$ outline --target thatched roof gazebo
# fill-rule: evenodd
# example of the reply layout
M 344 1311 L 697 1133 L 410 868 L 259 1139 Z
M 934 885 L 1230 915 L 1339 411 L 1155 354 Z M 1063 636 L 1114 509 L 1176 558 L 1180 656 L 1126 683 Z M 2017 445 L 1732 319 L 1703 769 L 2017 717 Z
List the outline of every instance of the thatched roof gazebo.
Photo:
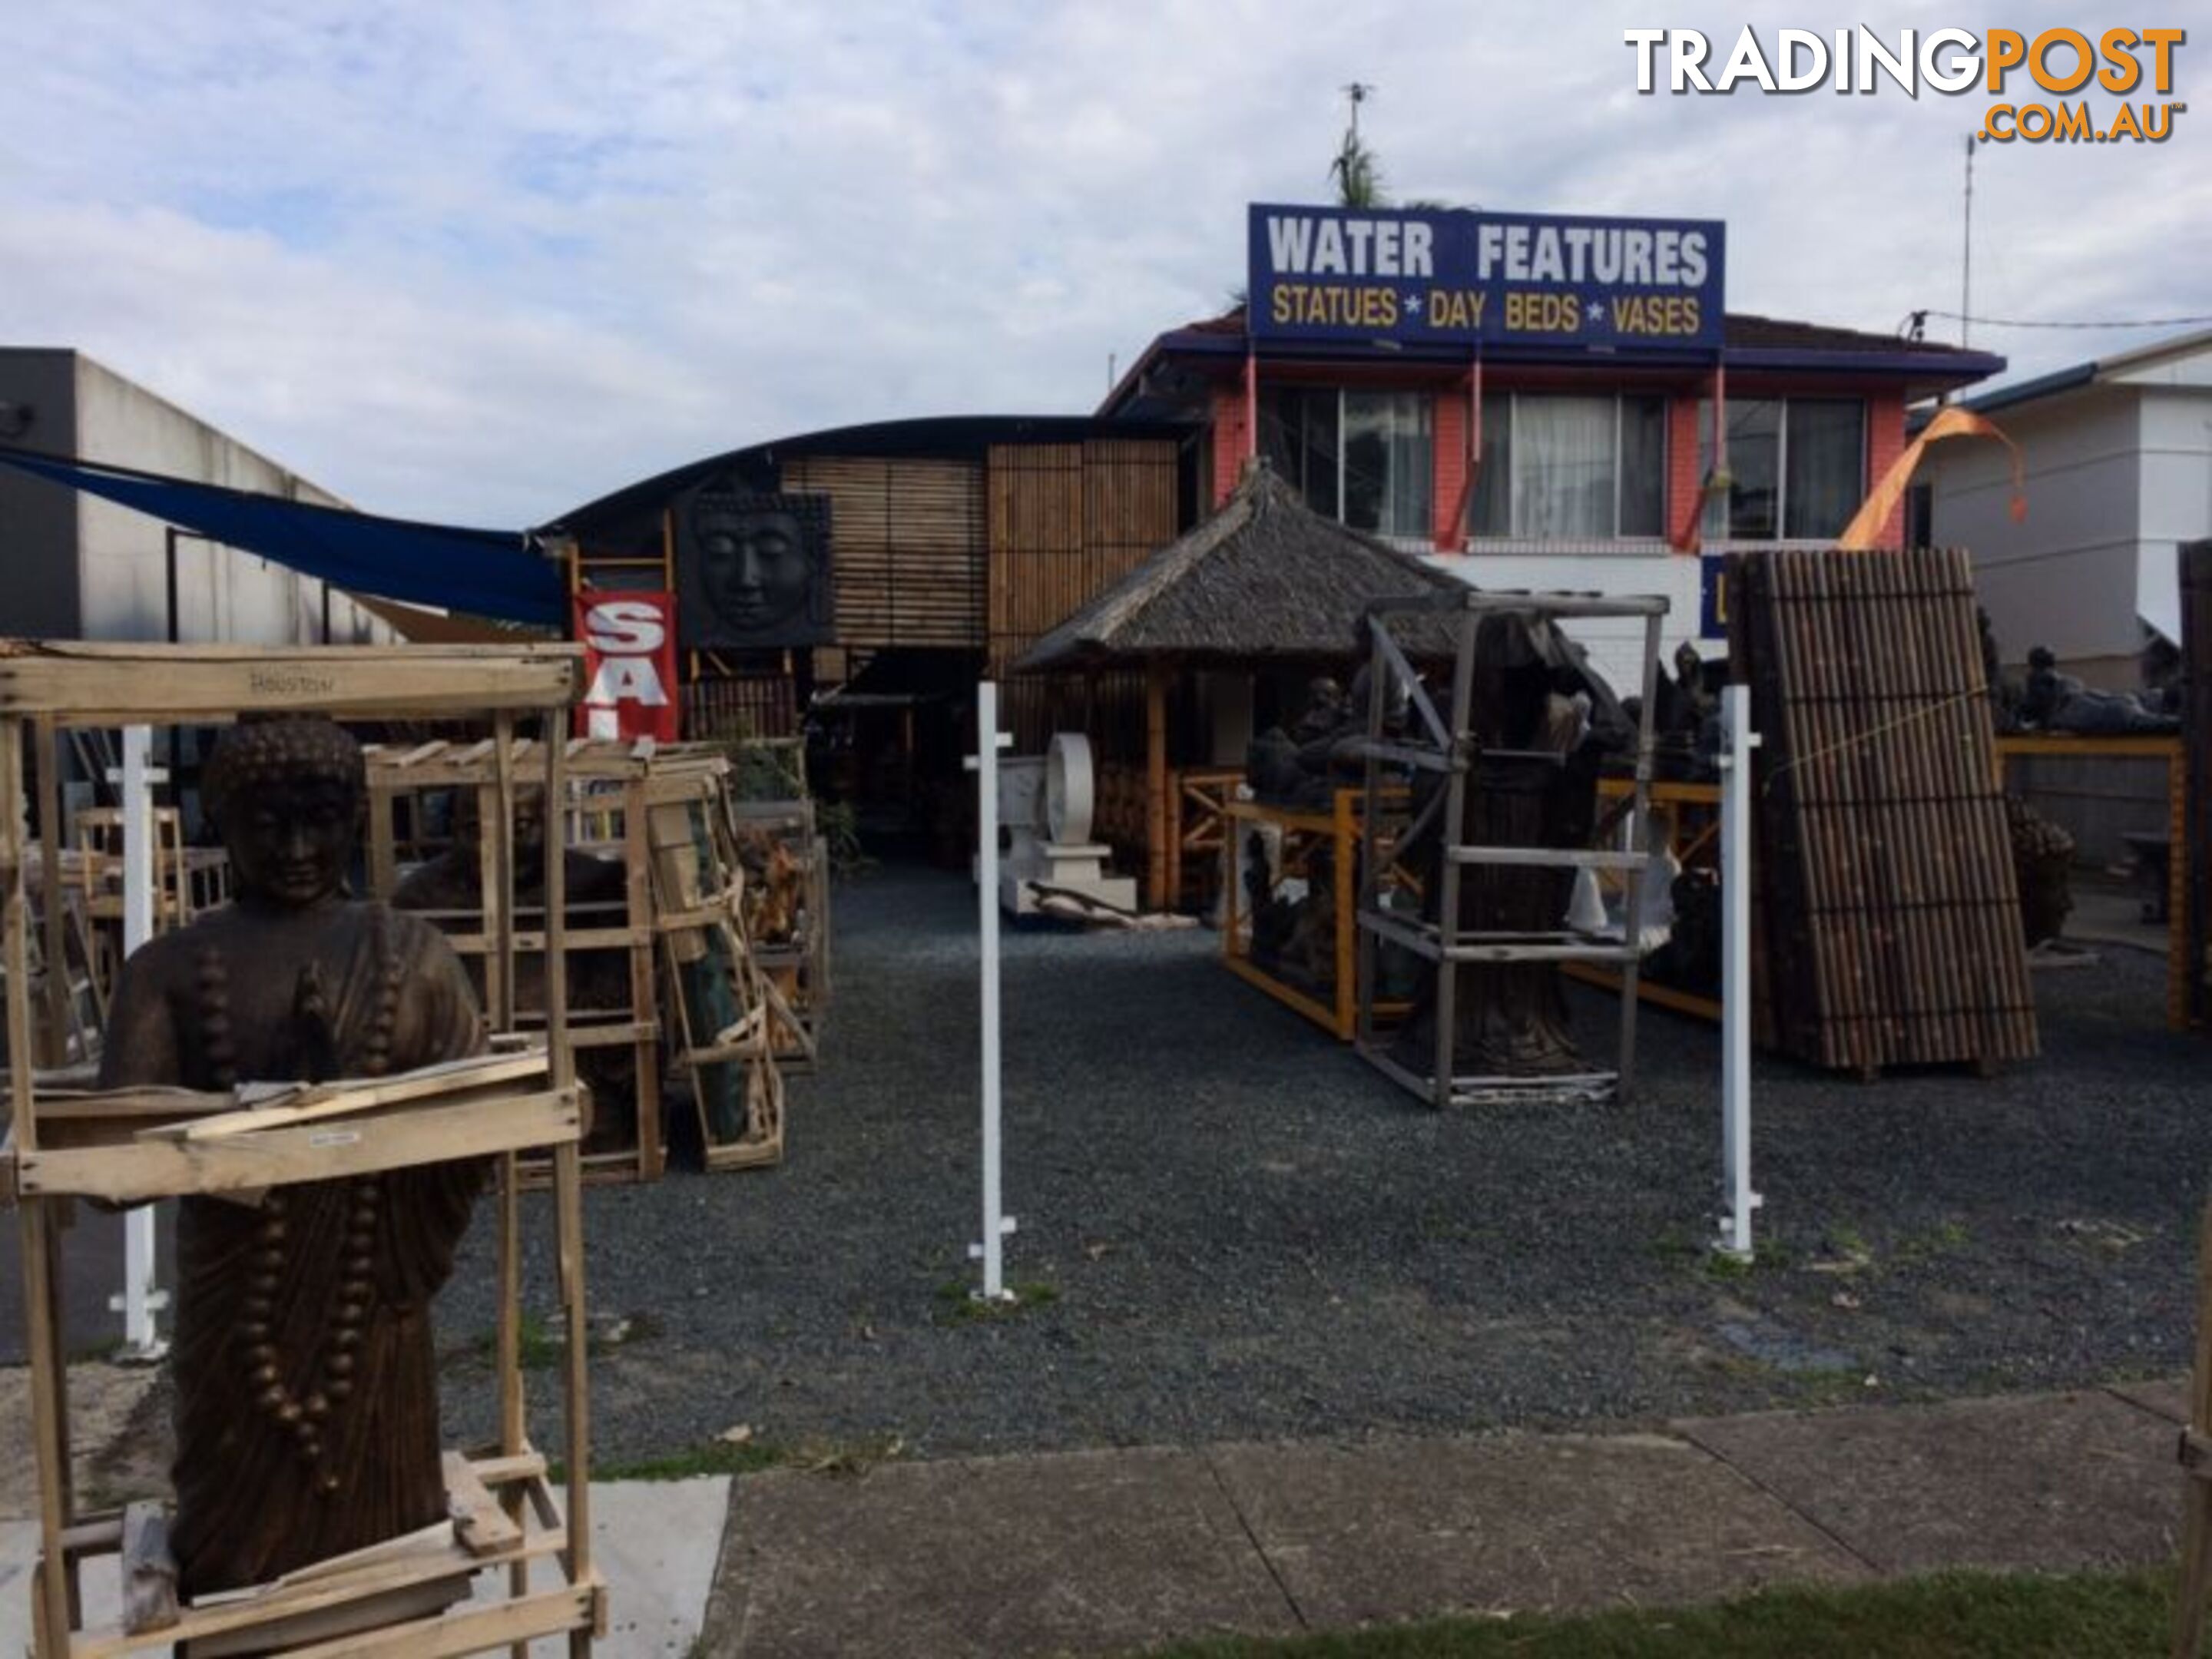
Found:
M 1165 661 L 1231 666 L 1342 658 L 1364 650 L 1358 628 L 1367 607 L 1377 601 L 1461 588 L 1455 578 L 1308 508 L 1293 489 L 1265 465 L 1255 465 L 1220 509 L 1044 635 L 1014 665 L 1015 672 L 1052 672 Z
M 1294 489 L 1265 465 L 1255 464 L 1220 509 L 1052 629 L 1012 665 L 1013 672 L 1054 673 L 1142 668 L 1145 684 L 1146 901 L 1155 908 L 1174 902 L 1179 884 L 1181 782 L 1170 777 L 1167 699 L 1177 673 L 1192 669 L 1257 671 L 1345 663 L 1364 655 L 1364 615 L 1377 601 L 1464 590 L 1454 577 L 1308 508 Z M 1419 641 L 1406 641 L 1413 654 L 1422 655 Z

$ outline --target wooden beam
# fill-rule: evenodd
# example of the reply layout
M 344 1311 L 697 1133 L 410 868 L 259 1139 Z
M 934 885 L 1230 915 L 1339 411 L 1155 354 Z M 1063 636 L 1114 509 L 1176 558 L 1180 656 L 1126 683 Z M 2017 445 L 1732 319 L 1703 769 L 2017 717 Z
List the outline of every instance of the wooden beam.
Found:
M 1148 663 L 1146 672 L 1146 899 L 1149 908 L 1162 909 L 1169 905 L 1167 849 L 1168 832 L 1167 693 L 1170 670 L 1167 663 L 1158 661 Z

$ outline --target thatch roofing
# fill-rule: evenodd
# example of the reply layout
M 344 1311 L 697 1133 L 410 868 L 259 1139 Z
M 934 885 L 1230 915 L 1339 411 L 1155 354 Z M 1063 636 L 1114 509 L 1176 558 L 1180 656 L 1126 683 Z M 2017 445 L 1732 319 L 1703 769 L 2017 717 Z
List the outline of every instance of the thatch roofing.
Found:
M 1294 489 L 1265 465 L 1255 465 L 1219 510 L 1050 630 L 1014 665 L 1017 671 L 1062 670 L 1157 656 L 1240 662 L 1269 659 L 1340 658 L 1364 653 L 1363 615 L 1376 601 L 1465 590 L 1455 578 L 1308 508 Z

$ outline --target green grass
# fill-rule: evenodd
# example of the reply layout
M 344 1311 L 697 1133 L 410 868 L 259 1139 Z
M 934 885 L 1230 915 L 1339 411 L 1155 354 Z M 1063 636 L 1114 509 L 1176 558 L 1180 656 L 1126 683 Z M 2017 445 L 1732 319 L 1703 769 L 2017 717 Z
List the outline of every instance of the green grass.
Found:
M 2054 1577 L 1955 1574 L 1848 1589 L 1779 1589 L 1715 1606 L 1675 1610 L 1627 1610 L 1577 1618 L 1459 1618 L 1416 1625 L 1275 1640 L 1217 1639 L 1157 1650 L 1152 1659 L 2136 1659 L 2165 1653 L 2169 1638 L 2171 1572 L 2162 1569 L 2124 1574 Z
M 1059 1301 L 1061 1294 L 1056 1285 L 1043 1280 L 1018 1282 L 1006 1285 L 1011 1299 L 996 1303 L 981 1300 L 972 1293 L 975 1287 L 963 1278 L 940 1284 L 935 1294 L 939 1305 L 939 1323 L 960 1323 L 1009 1318 L 1031 1308 L 1048 1306 Z
M 738 1443 L 717 1440 L 666 1455 L 626 1462 L 601 1460 L 593 1464 L 594 1480 L 670 1481 L 717 1475 L 744 1475 L 780 1468 L 830 1475 L 857 1474 L 903 1455 L 906 1449 L 902 1436 L 888 1434 L 848 1440 L 811 1439 L 791 1445 L 751 1438 Z M 557 1484 L 565 1480 L 565 1465 L 553 1464 L 548 1476 Z

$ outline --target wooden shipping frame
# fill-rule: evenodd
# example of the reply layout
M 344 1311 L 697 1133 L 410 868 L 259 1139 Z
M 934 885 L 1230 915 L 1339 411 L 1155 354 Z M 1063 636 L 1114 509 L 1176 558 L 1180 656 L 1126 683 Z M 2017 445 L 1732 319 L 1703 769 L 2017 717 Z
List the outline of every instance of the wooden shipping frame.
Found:
M 565 1634 L 571 1656 L 585 1656 L 608 1624 L 605 1589 L 591 1559 L 587 1362 L 580 1145 L 584 1107 L 565 1042 L 548 1042 L 544 1087 L 495 1089 L 457 1109 L 364 1112 L 336 1135 L 307 1122 L 246 1122 L 197 1149 L 143 1128 L 235 1107 L 234 1097 L 151 1090 L 100 1100 L 97 1122 L 70 1122 L 68 1108 L 37 1097 L 30 1053 L 28 842 L 21 814 L 27 745 L 37 754 L 36 821 L 54 844 L 59 821 L 58 732 L 66 726 L 227 721 L 246 713 L 322 712 L 343 719 L 492 717 L 506 754 L 518 712 L 540 712 L 559 731 L 578 689 L 579 652 L 566 646 L 276 648 L 16 643 L 0 644 L 0 940 L 7 969 L 9 1123 L 0 1172 L 20 1210 L 40 1549 L 32 1583 L 35 1659 L 98 1659 L 222 1633 L 247 1633 L 496 1566 L 507 1568 L 505 1600 L 408 1614 L 329 1644 L 347 1655 L 460 1655 Z M 77 1195 L 126 1202 L 409 1166 L 483 1154 L 497 1158 L 499 1443 L 483 1455 L 447 1461 L 458 1522 L 451 1547 L 363 1551 L 140 1631 L 78 1629 L 81 1570 L 87 1558 L 123 1552 L 147 1534 L 136 1504 L 123 1513 L 80 1514 L 72 1486 L 61 1298 L 62 1236 Z M 528 1443 L 523 1397 L 520 1157 L 530 1149 L 550 1152 L 564 1341 L 566 1517 L 554 1504 L 544 1461 Z M 562 877 L 556 860 L 546 873 L 548 952 L 561 950 Z M 501 895 L 512 890 L 511 815 L 503 809 L 495 835 Z M 544 751 L 548 800 L 562 798 L 566 745 L 550 742 Z M 566 986 L 557 974 L 547 981 L 548 1031 L 564 1030 Z M 512 963 L 515 934 L 511 908 L 502 908 L 495 928 L 501 963 Z M 533 1590 L 531 1570 L 541 1560 L 556 1568 L 558 1584 Z M 402 1079 L 349 1092 L 387 1098 Z M 501 807 L 512 807 L 513 771 L 501 766 Z M 63 919 L 52 904 L 45 924 L 51 941 Z M 511 996 L 492 1011 L 512 1027 Z
M 1366 614 L 1370 653 L 1362 826 L 1356 1051 L 1388 1077 L 1435 1107 L 1535 1099 L 1629 1096 L 1632 1089 L 1644 884 L 1653 861 L 1647 848 L 1655 744 L 1654 707 L 1665 597 L 1480 591 L 1377 602 Z M 1624 850 L 1478 846 L 1456 842 L 1473 774 L 1482 757 L 1470 720 L 1479 623 L 1491 615 L 1516 615 L 1547 621 L 1565 617 L 1641 619 L 1643 625 L 1640 718 Z M 1455 1070 L 1457 969 L 1466 963 L 1602 963 L 1617 966 L 1622 983 L 1618 1059 L 1614 1071 L 1534 1077 L 1461 1075 Z M 1565 930 L 1502 935 L 1462 933 L 1459 922 L 1461 884 L 1468 866 L 1510 866 L 1538 871 L 1587 868 L 1619 871 L 1626 883 L 1624 938 L 1615 944 Z M 1447 781 L 1397 838 L 1410 841 L 1441 811 L 1437 921 L 1417 921 L 1384 913 L 1379 906 L 1383 769 L 1395 767 L 1442 773 Z M 1377 1043 L 1376 948 L 1386 939 L 1437 964 L 1436 1049 L 1428 1076 L 1403 1066 Z M 1389 628 L 1393 618 L 1428 620 L 1449 629 L 1453 649 L 1449 714 L 1439 713 Z M 1394 679 L 1409 690 L 1413 728 L 1404 743 L 1385 742 L 1385 704 Z
M 2165 763 L 2167 784 L 2167 978 L 2166 1022 L 2169 1030 L 2183 1030 L 2190 1028 L 2191 955 L 2189 928 L 2187 832 L 2188 799 L 2187 756 L 2184 739 L 2179 735 L 2014 734 L 1996 736 L 1995 751 L 1999 787 L 2004 786 L 2010 760 L 2041 757 L 2157 759 Z
M 1671 851 L 1682 866 L 1717 866 L 1721 787 L 1718 783 L 1692 780 L 1653 780 L 1649 789 L 1649 803 L 1652 807 L 1671 809 L 1662 814 L 1670 833 Z M 1723 1016 L 1721 998 L 1654 981 L 1647 975 L 1639 975 L 1637 993 L 1646 1003 L 1716 1023 Z M 1620 992 L 1622 976 L 1607 967 L 1572 961 L 1563 969 L 1571 977 L 1605 990 Z M 1600 802 L 1614 804 L 1620 811 L 1633 795 L 1633 778 L 1601 775 L 1597 784 Z M 1689 823 L 1684 807 L 1692 808 L 1701 823 Z
M 817 1063 L 821 1028 L 831 994 L 830 947 L 830 862 L 826 844 L 819 833 L 812 799 L 752 800 L 732 797 L 729 808 L 733 837 L 740 841 L 748 830 L 766 833 L 790 848 L 802 872 L 805 921 L 799 938 L 785 941 L 748 940 L 755 959 L 781 996 L 789 1013 L 774 1026 L 775 1058 L 787 1072 L 809 1071 Z
M 627 1046 L 632 1056 L 637 1130 L 632 1146 L 583 1154 L 586 1182 L 656 1181 L 666 1167 L 659 1048 L 664 1031 L 656 1006 L 655 938 L 643 823 L 654 756 L 650 747 L 570 737 L 566 739 L 566 777 L 587 791 L 597 786 L 616 794 L 613 803 L 586 798 L 585 809 L 605 805 L 624 813 L 619 845 L 626 879 L 622 916 L 562 928 L 563 951 L 622 950 L 629 957 L 629 990 L 623 1007 L 591 1009 L 586 1020 L 569 1010 L 566 1039 L 571 1049 Z M 401 798 L 447 791 L 476 793 L 479 824 L 491 823 L 498 806 L 501 773 L 518 777 L 538 751 L 534 739 L 515 738 L 502 766 L 489 738 L 465 744 L 434 741 L 404 748 L 374 746 L 368 750 L 369 796 L 368 866 L 374 896 L 388 900 L 398 882 L 398 803 Z M 457 919 L 473 923 L 447 933 L 448 942 L 465 958 L 483 958 L 487 1003 L 514 994 L 513 975 L 505 971 L 495 945 L 496 913 L 483 907 Z M 514 949 L 520 955 L 546 957 L 546 910 L 542 902 L 515 911 Z M 544 809 L 544 834 L 550 854 L 574 818 L 574 800 Z M 480 836 L 480 894 L 494 894 L 495 842 Z M 422 912 L 442 927 L 456 919 L 455 912 Z M 514 1023 L 520 1025 L 541 1012 L 517 1009 Z
M 1222 899 L 1222 961 L 1228 969 L 1345 1042 L 1354 1040 L 1358 1028 L 1357 940 L 1359 885 L 1351 876 L 1362 855 L 1361 788 L 1347 786 L 1333 790 L 1330 810 L 1323 812 L 1255 800 L 1230 800 L 1220 810 L 1218 830 Z M 1334 975 L 1333 990 L 1326 1000 L 1310 989 L 1272 973 L 1251 958 L 1248 917 L 1243 913 L 1238 842 L 1244 825 L 1273 826 L 1289 837 L 1300 835 L 1325 842 L 1329 848 L 1334 872 L 1333 885 Z M 1382 1020 L 1403 1017 L 1406 1004 L 1385 1001 L 1376 1011 Z M 1385 796 L 1385 811 L 1394 804 Z

